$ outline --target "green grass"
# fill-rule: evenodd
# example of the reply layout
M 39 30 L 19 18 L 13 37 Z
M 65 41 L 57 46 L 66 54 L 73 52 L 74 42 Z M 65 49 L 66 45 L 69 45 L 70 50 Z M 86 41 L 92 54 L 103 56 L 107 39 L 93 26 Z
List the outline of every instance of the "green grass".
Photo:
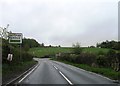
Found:
M 46 55 L 55 55 L 55 54 L 60 52 L 64 53 L 68 53 L 72 51 L 72 48 L 53 48 L 49 47 L 51 48 L 31 48 L 29 51 L 29 53 L 33 55 L 38 57 L 42 57 Z
M 103 48 L 83 48 L 83 52 L 88 52 L 92 53 L 97 54 L 101 51 L 104 53 L 106 53 L 111 49 Z
M 3 82 L 5 82 L 11 79 L 16 77 L 17 76 L 21 74 L 25 71 L 27 70 L 35 64 L 38 62 L 33 61 L 30 61 L 26 62 L 20 63 L 16 65 L 12 64 L 11 65 L 9 64 L 3 64 L 2 67 L 2 72 Z
M 39 48 L 31 48 L 29 51 L 29 53 L 33 55 L 38 57 L 42 57 L 46 55 L 53 55 L 60 52 L 64 53 L 68 53 L 73 51 L 73 48 L 72 47 L 70 48 L 71 47 L 67 48 L 68 47 L 64 48 L 66 47 L 54 48 L 50 47 L 46 48 L 41 48 L 37 47 Z M 101 48 L 83 48 L 83 52 L 89 52 L 93 53 L 98 54 L 99 51 L 104 51 L 102 52 L 107 53 L 109 49 Z
M 88 71 L 94 72 L 105 76 L 110 78 L 114 80 L 120 80 L 120 78 L 117 76 L 120 76 L 120 72 L 117 72 L 109 68 L 104 68 L 92 67 L 88 65 L 84 64 L 78 64 L 66 61 L 62 61 L 58 60 L 61 62 L 72 65 L 76 67 L 78 67 Z M 54 60 L 56 59 L 52 59 L 50 60 Z M 56 61 L 58 61 L 57 59 Z

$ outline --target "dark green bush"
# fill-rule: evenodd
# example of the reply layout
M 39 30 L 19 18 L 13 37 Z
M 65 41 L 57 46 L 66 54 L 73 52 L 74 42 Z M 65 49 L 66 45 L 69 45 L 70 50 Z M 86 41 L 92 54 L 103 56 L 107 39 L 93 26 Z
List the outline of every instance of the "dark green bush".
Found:
M 75 63 L 77 62 L 78 55 L 72 54 L 69 56 L 69 61 Z
M 99 67 L 103 67 L 107 66 L 107 58 L 103 55 L 99 55 L 96 60 L 97 60 L 97 65 L 98 63 Z
M 107 58 L 107 62 L 109 67 L 111 67 L 113 62 L 115 61 L 116 56 L 116 52 L 115 51 L 111 49 L 112 50 L 109 50 L 106 56 Z
M 77 60 L 81 63 L 84 64 L 92 65 L 92 63 L 95 63 L 96 55 L 92 53 L 81 53 L 78 58 Z
M 96 62 L 95 61 L 96 55 L 91 53 L 82 53 L 78 55 L 74 54 L 63 54 L 59 57 L 57 58 L 60 60 L 67 61 L 75 63 L 85 64 L 92 65 L 92 63 Z

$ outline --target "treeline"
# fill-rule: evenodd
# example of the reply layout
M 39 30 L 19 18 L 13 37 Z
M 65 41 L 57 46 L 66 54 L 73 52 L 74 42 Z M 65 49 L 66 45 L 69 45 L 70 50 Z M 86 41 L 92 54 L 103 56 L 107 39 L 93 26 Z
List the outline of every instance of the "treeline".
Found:
M 33 58 L 34 57 L 27 52 L 29 49 L 29 48 L 38 47 L 41 45 L 35 40 L 33 39 L 28 39 L 24 38 L 23 41 L 24 42 L 20 45 L 21 44 L 11 44 L 7 41 L 9 40 L 2 39 L 2 63 L 5 64 L 3 63 L 7 64 L 6 63 L 16 64 L 27 61 L 31 61 Z M 7 60 L 8 54 L 13 54 L 13 60 L 10 62 Z
M 110 41 L 106 40 L 106 41 L 101 43 L 97 43 L 97 47 L 106 48 L 115 49 L 116 50 L 120 50 L 120 41 L 116 42 L 118 41 Z
M 27 51 L 31 48 L 36 47 L 45 47 L 43 48 L 52 47 L 62 47 L 60 45 L 56 46 L 48 45 L 50 46 L 45 46 L 44 43 L 38 43 L 35 39 L 31 39 L 27 38 L 29 39 L 25 38 L 23 39 L 22 48 L 26 51 Z
M 43 46 L 41 45 L 34 39 L 29 39 L 25 38 L 23 39 L 22 48 L 26 51 L 30 50 L 28 49 L 30 48 Z

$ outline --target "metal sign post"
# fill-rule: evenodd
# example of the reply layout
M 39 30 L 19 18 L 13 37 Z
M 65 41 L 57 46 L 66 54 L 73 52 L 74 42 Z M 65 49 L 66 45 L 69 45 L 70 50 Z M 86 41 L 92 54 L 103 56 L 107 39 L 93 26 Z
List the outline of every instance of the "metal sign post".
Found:
M 21 51 L 21 47 L 23 36 L 23 34 L 21 33 L 9 33 L 9 43 L 16 44 L 20 44 L 20 60 L 22 60 Z

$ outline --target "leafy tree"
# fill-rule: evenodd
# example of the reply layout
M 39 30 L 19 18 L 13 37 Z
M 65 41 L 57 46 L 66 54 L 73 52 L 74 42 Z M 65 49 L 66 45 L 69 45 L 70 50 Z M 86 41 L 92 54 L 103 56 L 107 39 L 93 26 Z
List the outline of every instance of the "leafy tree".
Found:
M 75 44 L 73 44 L 73 53 L 75 54 L 79 54 L 83 51 L 82 50 L 79 43 L 78 42 Z
M 44 43 L 42 43 L 41 46 L 44 47 Z
M 25 44 L 24 46 L 24 50 L 27 51 L 29 50 L 29 45 Z
M 49 47 L 52 47 L 50 44 Z
M 97 47 L 106 48 L 114 49 L 119 50 L 120 50 L 120 41 L 116 42 L 118 41 L 110 41 L 106 40 L 105 42 L 99 43 L 96 44 Z
M 27 48 L 39 47 L 41 45 L 34 39 L 28 39 L 24 38 L 23 40 L 22 47 L 26 49 L 26 48 L 29 49 Z

